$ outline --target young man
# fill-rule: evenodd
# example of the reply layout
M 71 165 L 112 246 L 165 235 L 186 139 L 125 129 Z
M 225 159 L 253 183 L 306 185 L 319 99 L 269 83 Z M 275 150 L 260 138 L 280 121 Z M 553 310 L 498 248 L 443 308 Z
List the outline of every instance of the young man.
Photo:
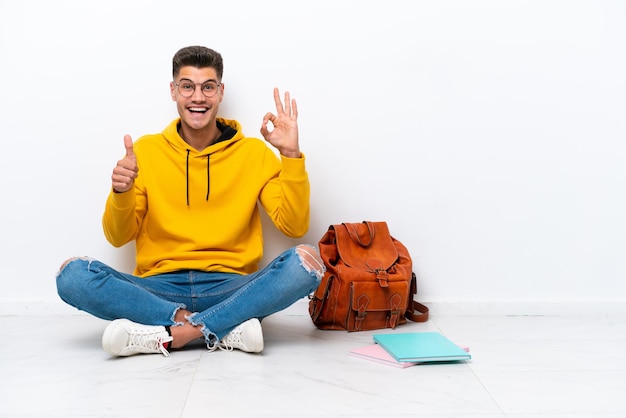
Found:
M 262 119 L 261 135 L 280 152 L 280 159 L 262 140 L 243 136 L 239 122 L 216 117 L 226 88 L 222 82 L 223 62 L 220 54 L 206 47 L 192 46 L 180 49 L 173 57 L 173 80 L 170 84 L 170 93 L 180 117 L 169 124 L 161 134 L 143 136 L 134 143 L 129 135 L 124 136 L 125 155 L 113 170 L 112 187 L 103 214 L 103 228 L 107 240 L 117 247 L 136 240 L 136 267 L 133 275 L 120 272 L 96 260 L 85 257 L 72 258 L 63 264 L 57 277 L 57 292 L 65 302 L 100 318 L 112 321 L 105 330 L 102 340 L 103 349 L 113 356 L 127 356 L 139 353 L 169 354 L 168 350 L 179 348 L 203 336 L 209 349 L 238 349 L 248 352 L 261 352 L 264 345 L 260 319 L 287 307 L 317 288 L 325 267 L 313 246 L 299 245 L 286 251 L 259 272 L 258 266 L 263 254 L 263 241 L 259 208 L 260 204 L 280 231 L 291 237 L 301 237 L 307 232 L 309 224 L 309 184 L 303 156 L 299 149 L 296 102 L 285 92 L 284 107 L 278 91 L 274 89 L 276 114 L 268 113 Z

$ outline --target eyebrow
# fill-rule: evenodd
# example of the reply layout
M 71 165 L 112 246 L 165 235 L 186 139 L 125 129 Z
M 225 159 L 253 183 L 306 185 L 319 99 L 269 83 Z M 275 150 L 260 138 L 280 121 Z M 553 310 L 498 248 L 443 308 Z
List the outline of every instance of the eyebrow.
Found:
M 217 80 L 213 79 L 208 79 L 202 82 L 198 83 L 195 84 L 204 84 L 210 82 L 215 82 L 213 83 L 219 84 Z M 186 78 L 181 78 L 178 82 L 188 81 L 192 83 L 194 83 L 194 81 L 190 79 Z

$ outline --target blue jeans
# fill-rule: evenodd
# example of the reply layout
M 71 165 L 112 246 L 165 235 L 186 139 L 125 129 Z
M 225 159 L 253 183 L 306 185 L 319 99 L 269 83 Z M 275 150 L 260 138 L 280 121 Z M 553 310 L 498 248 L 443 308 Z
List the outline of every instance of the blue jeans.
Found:
M 283 253 L 263 269 L 248 275 L 228 273 L 187 270 L 161 274 L 144 278 L 122 273 L 103 263 L 89 258 L 75 258 L 62 267 L 57 276 L 57 288 L 59 296 L 68 304 L 102 319 L 109 320 L 124 318 L 143 324 L 168 326 L 181 325 L 174 320 L 176 313 L 179 309 L 187 309 L 193 313 L 188 319 L 191 324 L 201 327 L 207 343 L 212 346 L 238 325 L 251 318 L 263 318 L 286 308 L 298 300 L 313 292 L 319 284 L 324 269 L 310 268 L 298 254 L 296 246 Z M 314 247 L 306 246 L 311 252 L 315 252 Z

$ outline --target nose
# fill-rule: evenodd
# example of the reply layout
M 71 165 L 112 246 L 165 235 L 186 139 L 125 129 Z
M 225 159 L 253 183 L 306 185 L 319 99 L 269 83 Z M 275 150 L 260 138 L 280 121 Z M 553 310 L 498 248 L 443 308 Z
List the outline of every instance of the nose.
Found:
M 200 101 L 204 101 L 205 97 L 203 92 L 202 91 L 202 86 L 197 84 L 196 86 L 195 84 L 195 88 L 191 97 L 194 102 Z

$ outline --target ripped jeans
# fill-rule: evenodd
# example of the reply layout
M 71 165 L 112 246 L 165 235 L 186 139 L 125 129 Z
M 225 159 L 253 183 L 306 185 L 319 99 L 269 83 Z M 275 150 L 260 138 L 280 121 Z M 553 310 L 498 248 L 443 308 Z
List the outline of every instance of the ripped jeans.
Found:
M 122 273 L 99 261 L 87 258 L 75 258 L 62 267 L 57 276 L 57 288 L 59 296 L 68 304 L 102 319 L 109 320 L 124 318 L 146 325 L 174 326 L 179 324 L 173 320 L 178 309 L 186 309 L 192 312 L 188 319 L 191 324 L 201 327 L 206 343 L 211 347 L 240 324 L 252 318 L 263 318 L 282 310 L 314 291 L 319 284 L 324 270 L 323 263 L 312 246 L 300 245 L 284 252 L 263 269 L 248 275 L 228 273 L 187 270 L 161 274 L 144 278 Z M 301 255 L 302 248 L 307 254 L 307 258 Z

